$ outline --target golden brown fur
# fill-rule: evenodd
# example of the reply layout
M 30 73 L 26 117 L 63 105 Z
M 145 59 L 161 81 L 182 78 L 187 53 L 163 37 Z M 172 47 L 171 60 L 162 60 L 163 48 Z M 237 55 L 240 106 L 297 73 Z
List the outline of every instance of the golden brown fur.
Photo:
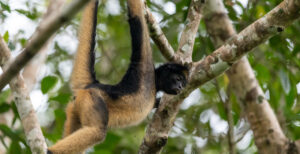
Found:
M 84 11 L 79 32 L 79 45 L 78 47 L 71 79 L 71 85 L 75 98 L 73 101 L 68 104 L 66 111 L 67 119 L 65 123 L 64 138 L 48 149 L 48 153 L 61 154 L 67 154 L 80 153 L 89 147 L 104 140 L 108 128 L 124 127 L 137 124 L 145 118 L 154 106 L 156 92 L 161 90 L 169 94 L 177 94 L 186 84 L 186 75 L 184 72 L 188 71 L 186 67 L 178 64 L 171 63 L 165 64 L 154 70 L 152 59 L 152 55 L 147 27 L 143 14 L 143 7 L 142 0 L 127 0 L 128 4 L 128 12 L 132 47 L 131 62 L 126 73 L 118 84 L 114 85 L 107 85 L 99 83 L 95 78 L 94 69 L 94 53 L 97 6 L 97 2 L 93 1 L 88 4 Z
M 95 1 L 92 0 L 86 7 L 84 11 L 82 16 L 83 16 L 80 27 L 79 34 L 79 43 L 76 56 L 74 65 L 73 70 L 77 70 L 72 72 L 71 79 L 71 86 L 72 90 L 82 89 L 83 88 L 87 85 L 93 82 L 88 69 L 86 68 L 89 68 L 89 59 L 87 58 L 82 58 L 85 57 L 89 57 L 90 52 L 88 52 L 91 48 L 90 42 L 91 42 L 93 38 L 91 36 L 93 32 L 93 19 L 95 7 Z
M 109 86 L 98 83 L 93 75 L 93 57 L 89 58 L 94 46 L 90 44 L 93 40 L 93 18 L 97 6 L 94 1 L 90 2 L 84 11 L 81 23 L 79 38 L 79 44 L 71 79 L 71 87 L 75 96 L 75 100 L 68 104 L 66 111 L 67 119 L 65 123 L 64 138 L 48 149 L 48 153 L 61 154 L 70 154 L 83 152 L 87 148 L 104 140 L 107 128 L 124 127 L 134 125 L 139 123 L 146 117 L 153 107 L 155 100 L 155 93 L 156 95 L 154 70 L 148 32 L 143 13 L 141 0 L 128 0 L 129 20 L 133 39 L 140 38 L 138 35 L 141 35 L 141 39 L 137 41 L 137 44 L 133 44 L 136 48 L 133 47 L 132 61 L 126 74 L 119 85 Z M 138 79 L 137 86 L 125 85 L 134 79 Z M 135 31 L 141 30 L 141 34 L 134 34 Z M 110 89 L 121 87 L 119 91 Z M 136 22 L 138 27 L 133 27 Z

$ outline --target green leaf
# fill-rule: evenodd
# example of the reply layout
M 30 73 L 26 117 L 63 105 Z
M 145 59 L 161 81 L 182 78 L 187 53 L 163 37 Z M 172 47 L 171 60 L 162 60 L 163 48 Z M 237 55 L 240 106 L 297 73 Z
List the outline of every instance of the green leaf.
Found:
M 258 65 L 254 65 L 256 66 L 254 67 L 257 73 L 257 77 L 261 83 L 270 81 L 271 77 L 270 73 L 268 69 L 265 65 L 260 64 L 256 64 Z
M 22 38 L 19 40 L 22 46 L 24 47 L 26 45 L 27 41 L 27 39 L 26 38 Z
M 218 112 L 221 118 L 225 120 L 227 120 L 227 117 L 225 111 L 223 102 L 218 102 L 220 103 L 217 103 Z
M 9 96 L 11 91 L 9 90 L 7 90 L 0 93 L 0 104 L 6 102 L 8 97 Z
M 11 11 L 10 6 L 6 4 L 4 4 L 4 3 L 0 1 L 1 8 L 4 10 L 8 11 L 10 14 Z
M 15 102 L 11 102 L 11 108 L 14 113 L 15 116 L 20 119 L 19 112 L 18 114 L 17 108 L 15 104 Z
M 19 143 L 18 142 L 13 140 L 13 141 L 10 146 L 9 151 L 8 153 L 11 154 L 21 154 L 22 152 L 22 150 Z
M 46 76 L 41 82 L 41 90 L 43 94 L 47 93 L 48 92 L 53 88 L 54 88 L 58 81 L 58 78 L 54 76 Z
M 16 133 L 11 130 L 10 128 L 3 124 L 0 124 L 0 131 L 5 135 L 9 137 L 14 141 L 19 141 L 26 145 L 26 143 L 24 139 L 19 136 L 20 135 Z
M 263 6 L 257 5 L 259 6 L 256 6 L 257 11 L 256 14 L 256 18 L 259 18 L 266 14 L 266 12 Z
M 70 101 L 71 95 L 70 93 L 59 93 L 58 95 L 48 100 L 58 101 L 57 102 L 64 104 L 68 103 Z
M 35 10 L 33 13 L 29 11 L 21 9 L 16 9 L 15 11 L 19 12 L 19 13 L 24 15 L 29 18 L 33 20 L 37 18 L 38 16 Z
M 1 104 L 0 105 L 0 113 L 2 113 L 6 112 L 10 109 L 10 105 L 5 103 Z
M 9 39 L 9 32 L 7 30 L 3 36 L 4 41 L 7 43 L 8 43 Z

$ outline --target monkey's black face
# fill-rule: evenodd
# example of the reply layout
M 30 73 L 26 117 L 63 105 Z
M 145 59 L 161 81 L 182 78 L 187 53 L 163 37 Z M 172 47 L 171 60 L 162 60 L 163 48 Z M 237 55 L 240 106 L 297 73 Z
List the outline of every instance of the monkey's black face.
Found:
M 169 94 L 173 94 L 175 95 L 179 93 L 186 85 L 186 79 L 184 75 L 180 73 L 178 74 L 172 73 L 165 77 L 166 78 L 162 80 L 164 80 L 161 84 L 161 90 Z
M 179 93 L 186 85 L 187 81 L 185 74 L 188 70 L 186 67 L 178 64 L 169 63 L 161 66 L 155 71 L 156 79 L 156 85 L 157 91 L 161 90 L 168 94 L 172 94 L 175 95 Z

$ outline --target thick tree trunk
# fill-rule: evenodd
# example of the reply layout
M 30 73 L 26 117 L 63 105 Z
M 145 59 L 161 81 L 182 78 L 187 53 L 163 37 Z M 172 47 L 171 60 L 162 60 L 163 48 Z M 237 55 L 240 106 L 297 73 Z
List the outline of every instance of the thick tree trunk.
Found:
M 246 57 L 244 57 L 232 66 L 226 73 L 230 80 L 230 84 L 242 105 L 252 129 L 254 136 L 255 143 L 260 153 L 272 153 L 277 154 L 284 153 L 288 153 L 289 147 L 290 142 L 285 136 L 273 111 L 268 101 L 264 98 L 264 94 L 255 77 L 255 75 Z M 212 38 L 214 42 L 216 47 L 221 46 L 225 41 L 231 37 L 236 34 L 230 20 L 227 15 L 227 11 L 224 6 L 222 0 L 210 0 L 206 6 L 205 13 L 205 21 L 207 29 Z

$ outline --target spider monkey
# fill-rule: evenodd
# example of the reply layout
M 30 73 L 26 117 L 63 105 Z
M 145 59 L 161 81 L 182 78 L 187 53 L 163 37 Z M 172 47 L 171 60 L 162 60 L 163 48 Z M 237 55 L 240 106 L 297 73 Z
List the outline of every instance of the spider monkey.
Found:
M 169 94 L 178 94 L 182 88 L 186 85 L 188 68 L 179 64 L 169 63 L 163 65 L 155 70 L 152 59 L 152 54 L 147 26 L 143 14 L 143 5 L 142 0 L 127 0 L 128 6 L 128 11 L 131 39 L 132 52 L 130 65 L 126 73 L 118 84 L 114 85 L 101 84 L 96 79 L 94 69 L 94 52 L 98 1 L 91 1 L 85 9 L 83 15 L 79 32 L 79 42 L 73 70 L 71 77 L 71 88 L 75 96 L 73 101 L 68 104 L 66 111 L 67 119 L 65 123 L 64 138 L 48 149 L 48 154 L 65 154 L 80 153 L 89 147 L 104 140 L 108 128 L 120 128 L 135 125 L 142 121 L 148 114 L 154 106 L 155 100 L 156 92 L 161 90 Z

